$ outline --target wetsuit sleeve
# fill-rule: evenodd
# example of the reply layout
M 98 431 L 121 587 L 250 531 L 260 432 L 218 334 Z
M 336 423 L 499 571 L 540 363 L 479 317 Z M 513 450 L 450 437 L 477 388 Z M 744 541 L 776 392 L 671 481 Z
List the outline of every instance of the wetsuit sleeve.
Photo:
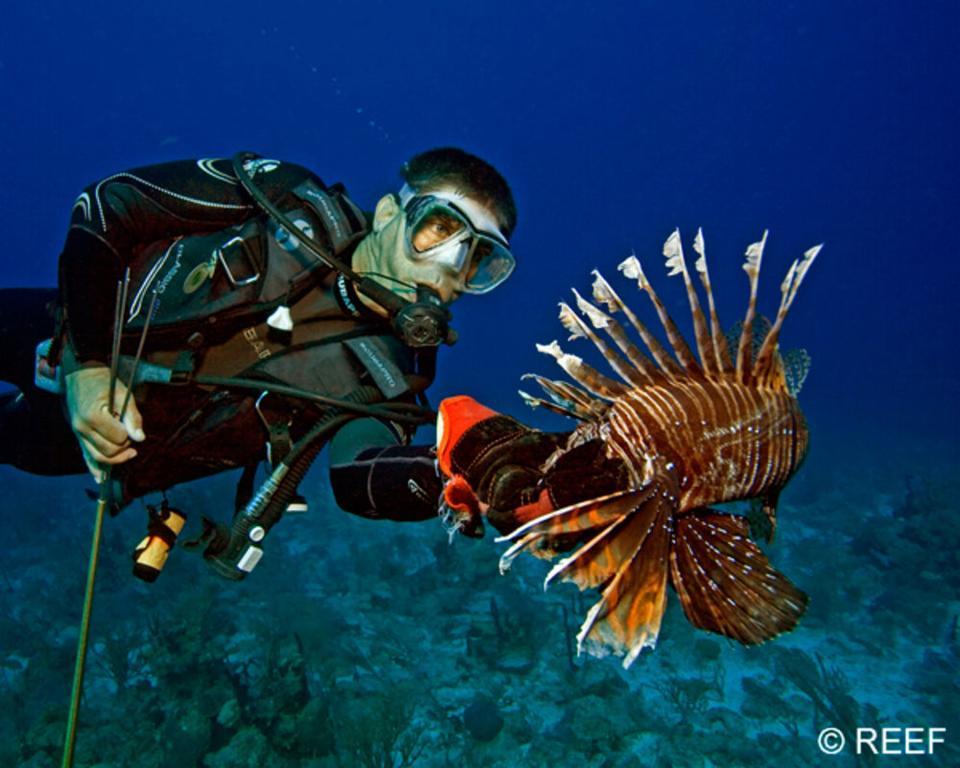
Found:
M 73 205 L 69 230 L 59 264 L 60 302 L 66 314 L 68 337 L 78 362 L 106 361 L 110 345 L 116 285 L 124 269 L 144 246 L 157 241 L 218 230 L 256 215 L 254 209 L 236 179 L 229 159 L 180 161 L 139 168 L 109 176 L 85 188 Z M 275 201 L 312 174 L 298 165 L 261 160 L 251 168 L 255 182 Z
M 383 423 L 372 419 L 353 421 L 333 438 L 330 450 L 330 479 L 337 504 L 345 511 L 368 518 L 401 521 L 418 521 L 436 518 L 442 486 L 436 469 L 434 449 L 430 446 L 399 445 L 397 435 Z

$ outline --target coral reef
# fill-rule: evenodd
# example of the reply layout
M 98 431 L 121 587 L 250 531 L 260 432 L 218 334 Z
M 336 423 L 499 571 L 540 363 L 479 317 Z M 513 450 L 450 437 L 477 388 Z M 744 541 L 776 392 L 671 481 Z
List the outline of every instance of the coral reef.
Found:
M 950 470 L 863 467 L 844 487 L 826 459 L 783 502 L 774 555 L 813 599 L 799 630 L 766 646 L 746 648 L 691 628 L 674 604 L 662 627 L 663 649 L 640 658 L 627 674 L 613 660 L 576 657 L 575 634 L 592 598 L 568 585 L 543 593 L 544 567 L 532 561 L 502 577 L 495 570 L 499 547 L 488 541 L 448 541 L 439 525 L 404 526 L 350 518 L 334 510 L 327 490 L 318 485 L 311 515 L 287 519 L 273 532 L 265 560 L 243 584 L 227 584 L 210 575 L 200 559 L 177 549 L 157 584 L 146 586 L 129 576 L 129 551 L 142 533 L 142 518 L 135 513 L 108 520 L 77 748 L 77 768 L 135 765 L 139 768 L 345 768 L 570 766 L 604 768 L 794 767 L 825 764 L 816 743 L 818 729 L 924 725 L 960 728 L 959 531 L 947 523 L 959 484 Z M 31 528 L 15 521 L 9 531 L 15 542 L 0 568 L 0 764 L 45 768 L 59 765 L 87 546 L 76 522 L 79 507 L 65 489 L 61 509 Z M 212 508 L 231 488 L 211 481 L 183 491 L 176 504 L 186 510 Z M 957 745 L 949 742 L 916 765 L 960 765 Z M 30 478 L 12 477 L 10 494 L 30 494 Z M 852 765 L 851 754 L 830 764 Z

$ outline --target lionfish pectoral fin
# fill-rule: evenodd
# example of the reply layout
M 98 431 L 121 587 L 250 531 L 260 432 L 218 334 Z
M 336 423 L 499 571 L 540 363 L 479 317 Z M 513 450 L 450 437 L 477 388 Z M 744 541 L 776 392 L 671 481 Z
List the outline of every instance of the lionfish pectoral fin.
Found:
M 625 656 L 623 667 L 629 667 L 643 649 L 655 646 L 666 601 L 670 540 L 669 520 L 676 510 L 674 479 L 657 475 L 652 482 L 642 487 L 582 502 L 536 518 L 500 540 L 514 542 L 501 558 L 501 572 L 525 549 L 540 557 L 546 552 L 556 555 L 561 550 L 555 544 L 574 536 L 580 546 L 556 564 L 545 580 L 545 588 L 555 579 L 574 582 L 582 589 L 597 587 L 602 594 L 587 615 L 578 635 L 578 649 L 599 657 L 613 653 Z
M 501 555 L 500 570 L 503 574 L 515 558 L 525 550 L 538 557 L 551 559 L 561 551 L 570 549 L 569 542 L 573 539 L 573 544 L 591 536 L 598 530 L 604 529 L 614 521 L 636 506 L 638 497 L 646 490 L 627 489 L 573 504 L 544 514 L 525 522 L 507 535 L 496 538 L 497 542 L 509 542 L 512 546 Z
M 668 562 L 671 538 L 670 521 L 675 511 L 675 501 L 655 485 L 655 490 L 623 524 L 611 530 L 597 552 L 588 554 L 582 563 L 573 564 L 593 582 L 606 570 L 611 576 L 600 584 L 601 597 L 591 608 L 578 633 L 578 652 L 585 650 L 593 656 L 604 656 L 611 652 L 624 656 L 622 666 L 628 669 L 645 648 L 653 649 L 656 645 L 667 597 Z M 574 574 L 564 576 L 576 581 Z
M 681 516 L 675 520 L 674 544 L 670 554 L 670 570 L 671 580 L 688 619 L 697 627 L 724 635 L 745 644 L 758 644 L 793 629 L 806 609 L 808 597 L 771 565 L 762 551 L 749 539 L 746 520 L 710 509 L 700 509 Z

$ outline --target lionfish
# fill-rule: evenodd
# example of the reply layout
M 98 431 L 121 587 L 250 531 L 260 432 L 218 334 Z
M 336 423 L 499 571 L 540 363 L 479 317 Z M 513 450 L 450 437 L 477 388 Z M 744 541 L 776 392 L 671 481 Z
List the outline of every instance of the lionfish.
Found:
M 793 262 L 781 286 L 782 298 L 773 325 L 757 315 L 757 286 L 767 234 L 747 248 L 744 268 L 749 278 L 749 302 L 734 354 L 721 329 L 708 273 L 702 229 L 692 245 L 699 257 L 694 265 L 708 300 L 709 328 L 687 266 L 678 229 L 669 236 L 663 250 L 669 275 L 682 275 L 692 315 L 698 356 L 692 352 L 633 254 L 618 269 L 650 296 L 675 359 L 594 269 L 593 304 L 574 291 L 576 304 L 588 323 L 564 302 L 559 316 L 571 339 L 586 338 L 596 346 L 620 380 L 601 373 L 576 356 L 564 352 L 556 341 L 536 347 L 554 358 L 576 384 L 530 374 L 548 395 L 549 401 L 520 393 L 530 405 L 545 407 L 580 421 L 567 444 L 547 460 L 546 469 L 567 451 L 590 440 L 602 439 L 607 458 L 620 458 L 631 477 L 627 488 L 562 508 L 533 519 L 499 540 L 513 543 L 500 560 L 502 573 L 523 550 L 551 559 L 561 554 L 556 542 L 573 539 L 581 546 L 558 561 L 546 577 L 544 588 L 557 578 L 600 593 L 578 633 L 578 652 L 622 655 L 627 669 L 645 648 L 655 648 L 670 582 L 689 621 L 697 627 L 754 645 L 793 629 L 806 608 L 807 596 L 771 565 L 762 550 L 751 541 L 745 517 L 711 508 L 713 504 L 749 499 L 761 505 L 769 524 L 769 540 L 775 527 L 778 495 L 801 463 L 808 446 L 808 430 L 795 395 L 807 371 L 802 359 L 799 371 L 789 371 L 777 347 L 781 327 L 802 282 L 822 246 L 814 246 Z M 648 349 L 649 357 L 635 344 L 612 314 L 622 312 Z M 769 328 L 760 341 L 755 331 L 762 319 Z M 617 350 L 597 333 L 602 330 Z

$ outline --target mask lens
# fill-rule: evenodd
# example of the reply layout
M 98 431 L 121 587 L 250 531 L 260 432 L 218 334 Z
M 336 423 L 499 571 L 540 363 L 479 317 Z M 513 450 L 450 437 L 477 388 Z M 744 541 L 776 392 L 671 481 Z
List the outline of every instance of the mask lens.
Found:
M 463 278 L 464 291 L 470 293 L 486 293 L 507 279 L 515 267 L 515 261 L 506 244 L 499 239 L 477 230 L 466 215 L 449 202 L 430 195 L 411 197 L 405 205 L 409 254 L 415 260 L 430 260 L 458 274 L 463 274 L 464 266 L 470 261 Z
M 483 235 L 477 235 L 477 245 L 474 251 L 470 267 L 464 282 L 464 291 L 470 293 L 485 293 L 495 288 L 507 279 L 515 267 L 515 262 L 514 258 L 508 249 L 500 243 Z
M 422 217 L 414 227 L 411 236 L 411 243 L 416 253 L 422 253 L 430 249 L 441 245 L 465 230 L 466 226 L 464 222 L 450 213 L 443 210 L 432 210 Z

